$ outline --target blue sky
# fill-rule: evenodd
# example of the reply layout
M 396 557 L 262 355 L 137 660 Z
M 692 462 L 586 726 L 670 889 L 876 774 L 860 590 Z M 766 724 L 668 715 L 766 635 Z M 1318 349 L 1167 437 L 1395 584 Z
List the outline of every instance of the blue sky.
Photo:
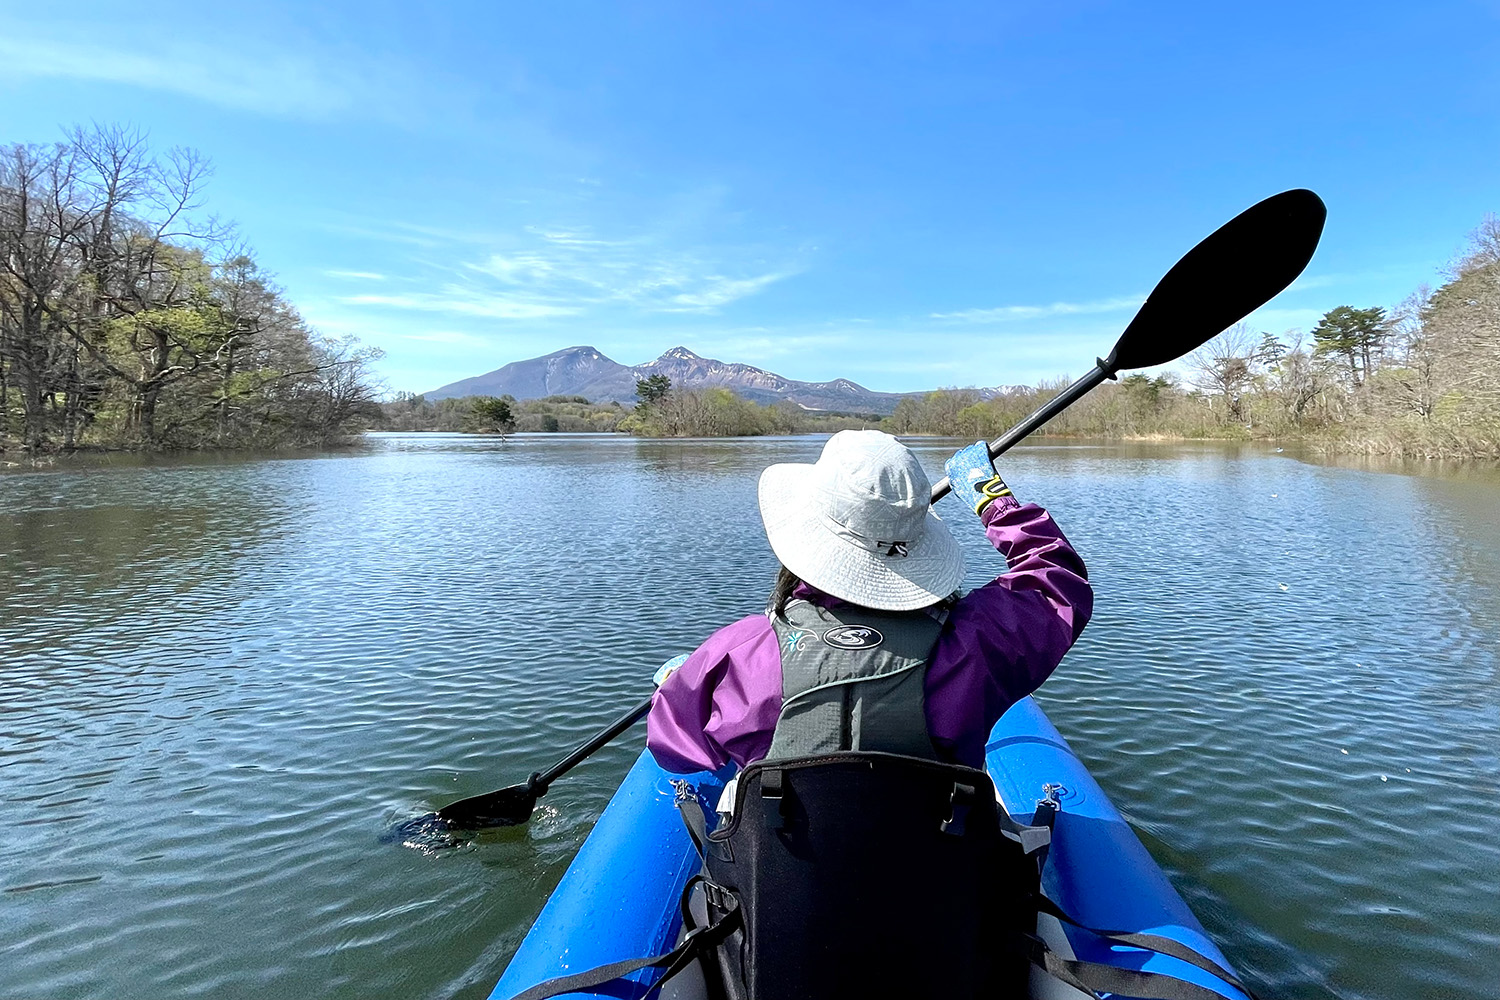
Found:
M 1110 345 L 1159 276 L 1202 236 L 1257 199 L 1291 186 L 1313 187 L 1331 206 L 1325 241 L 1303 280 L 1251 319 L 1272 332 L 1309 327 L 1332 305 L 1392 305 L 1439 272 L 1486 213 L 1500 211 L 1500 0 L 1416 3 L 612 3 L 48 4 L 0 2 L 0 141 L 53 141 L 70 123 L 121 122 L 148 129 L 155 146 L 192 145 L 215 162 L 209 207 L 232 220 L 309 319 L 327 335 L 354 334 L 388 352 L 381 371 L 391 389 L 422 390 L 572 344 L 592 344 L 624 364 L 645 361 L 674 345 L 812 380 L 848 377 L 880 390 L 1017 383 L 1081 372 Z

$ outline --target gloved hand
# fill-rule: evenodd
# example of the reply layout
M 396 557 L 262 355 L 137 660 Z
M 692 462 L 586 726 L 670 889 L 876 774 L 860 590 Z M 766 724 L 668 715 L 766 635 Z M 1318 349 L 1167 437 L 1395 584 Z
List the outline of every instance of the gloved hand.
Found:
M 660 687 L 688 658 L 690 654 L 680 654 L 664 662 L 658 669 L 653 678 L 653 682 L 656 687 Z
M 997 498 L 1013 494 L 997 472 L 990 457 L 986 442 L 980 441 L 955 453 L 945 464 L 945 470 L 956 496 L 973 508 L 977 514 Z

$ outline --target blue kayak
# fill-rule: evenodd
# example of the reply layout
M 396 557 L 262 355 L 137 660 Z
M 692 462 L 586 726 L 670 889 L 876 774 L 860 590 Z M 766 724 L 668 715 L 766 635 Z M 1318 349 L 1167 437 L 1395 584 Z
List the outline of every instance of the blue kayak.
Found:
M 643 751 L 516 952 L 490 999 L 505 1000 L 541 982 L 622 960 L 670 951 L 681 929 L 679 902 L 684 886 L 702 864 L 674 804 L 676 775 L 664 771 Z M 986 768 L 1007 811 L 1027 819 L 1049 791 L 1060 805 L 1043 876 L 1043 891 L 1083 926 L 1170 938 L 1229 970 L 1228 962 L 1076 755 L 1030 697 L 1014 705 L 995 726 L 986 749 Z M 1053 950 L 1064 957 L 1172 976 L 1201 986 L 1229 1000 L 1250 1000 L 1245 993 L 1192 964 L 1159 952 L 1123 946 L 1043 914 L 1037 930 Z M 702 799 L 713 805 L 730 773 L 686 775 Z M 633 975 L 638 991 L 614 983 L 609 992 L 573 994 L 617 998 L 642 994 L 659 973 L 649 968 Z M 1033 975 L 1033 997 L 1080 997 L 1077 991 L 1045 976 Z

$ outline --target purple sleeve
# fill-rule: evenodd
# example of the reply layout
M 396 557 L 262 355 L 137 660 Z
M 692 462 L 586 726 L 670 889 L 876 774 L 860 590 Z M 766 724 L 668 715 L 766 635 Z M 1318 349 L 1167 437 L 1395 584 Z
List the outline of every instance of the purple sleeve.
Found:
M 962 763 L 982 767 L 984 743 L 995 722 L 1012 704 L 1036 690 L 1052 672 L 1085 627 L 1092 612 L 1093 595 L 1084 564 L 1046 510 L 1005 497 L 989 505 L 981 516 L 989 540 L 1008 561 L 1010 571 L 962 598 L 954 608 L 930 660 L 926 683 L 926 711 L 930 733 L 941 752 Z
M 647 746 L 661 767 L 676 773 L 716 770 L 732 759 L 740 767 L 767 754 L 782 700 L 779 644 L 767 616 L 759 614 L 733 623 L 712 634 L 655 692 L 647 721 Z

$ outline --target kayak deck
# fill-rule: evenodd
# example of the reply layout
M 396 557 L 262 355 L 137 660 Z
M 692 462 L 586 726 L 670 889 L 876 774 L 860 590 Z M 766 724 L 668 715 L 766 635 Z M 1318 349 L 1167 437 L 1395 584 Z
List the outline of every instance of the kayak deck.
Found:
M 505 1000 L 540 982 L 620 960 L 664 953 L 672 947 L 680 929 L 679 900 L 682 888 L 701 863 L 674 805 L 674 781 L 688 780 L 707 803 L 714 804 L 730 771 L 677 776 L 661 769 L 648 752 L 642 752 L 529 931 L 490 997 Z M 1006 808 L 1019 819 L 1028 819 L 1050 784 L 1061 806 L 1043 879 L 1045 893 L 1079 921 L 1095 928 L 1160 935 L 1184 944 L 1227 968 L 1232 968 L 1130 828 L 1033 699 L 1028 697 L 1012 707 L 993 729 L 986 750 L 986 767 Z M 1244 994 L 1194 966 L 1168 956 L 1110 944 L 1078 928 L 1064 927 L 1044 916 L 1041 930 L 1055 950 L 1089 961 L 1174 976 L 1208 988 L 1231 1000 L 1248 1000 Z M 641 982 L 638 996 L 658 973 L 646 970 L 631 978 Z M 629 997 L 617 988 L 608 993 L 584 993 L 577 996 Z M 1079 995 L 1065 987 L 1058 995 Z

